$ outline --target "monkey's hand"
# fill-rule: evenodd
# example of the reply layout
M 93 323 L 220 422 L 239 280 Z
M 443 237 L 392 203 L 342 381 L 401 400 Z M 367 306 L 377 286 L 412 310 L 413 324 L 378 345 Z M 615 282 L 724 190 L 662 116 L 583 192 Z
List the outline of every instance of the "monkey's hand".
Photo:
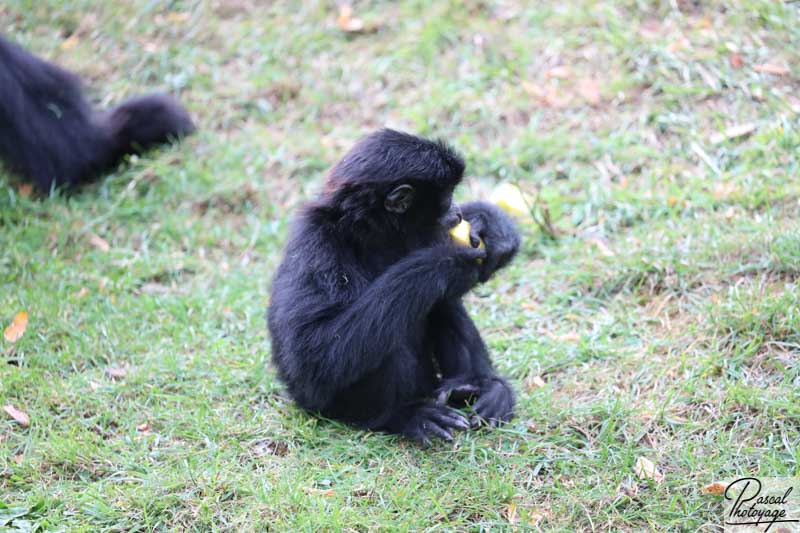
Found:
M 480 394 L 480 388 L 474 379 L 456 377 L 443 380 L 440 385 L 434 392 L 434 397 L 437 404 L 442 405 L 449 405 L 455 407 L 462 407 L 467 404 Z
M 445 299 L 456 299 L 461 297 L 478 283 L 487 255 L 486 248 L 474 248 L 452 244 L 447 244 L 439 247 L 443 256 L 441 261 L 444 267 L 441 271 L 445 279 Z
M 470 418 L 471 427 L 476 427 L 484 424 L 493 427 L 501 423 L 509 421 L 513 416 L 513 409 L 515 402 L 513 393 L 511 388 L 506 381 L 501 378 L 495 376 L 490 378 L 485 378 L 480 385 L 480 396 L 476 402 L 472 405 L 473 414 Z
M 521 241 L 520 235 L 514 220 L 500 208 L 487 202 L 479 201 L 464 203 L 461 208 L 464 219 L 470 223 L 470 240 L 473 246 L 477 246 L 481 241 L 485 244 L 486 254 L 479 277 L 479 282 L 485 282 L 498 270 L 508 264 L 513 258 L 519 249 Z

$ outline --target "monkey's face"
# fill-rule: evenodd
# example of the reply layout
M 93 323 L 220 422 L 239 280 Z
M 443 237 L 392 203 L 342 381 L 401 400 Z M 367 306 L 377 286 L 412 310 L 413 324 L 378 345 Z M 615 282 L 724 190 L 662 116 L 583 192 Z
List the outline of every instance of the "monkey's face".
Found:
M 460 209 L 453 201 L 453 191 L 455 184 L 442 187 L 432 185 L 428 180 L 424 182 L 408 182 L 394 185 L 385 196 L 383 203 L 383 207 L 394 227 L 406 234 L 419 235 L 440 235 L 442 231 L 446 231 L 460 223 L 463 218 Z

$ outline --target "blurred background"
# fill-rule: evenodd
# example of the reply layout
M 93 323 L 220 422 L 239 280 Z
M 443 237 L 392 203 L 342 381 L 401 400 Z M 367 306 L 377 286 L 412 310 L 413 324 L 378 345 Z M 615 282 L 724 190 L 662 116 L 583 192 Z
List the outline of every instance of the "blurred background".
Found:
M 502 1 L 374 2 L 16 0 L 0 4 L 0 32 L 23 47 L 81 75 L 94 102 L 109 106 L 131 95 L 162 88 L 180 97 L 198 121 L 199 132 L 179 145 L 135 158 L 77 196 L 39 199 L 0 169 L 0 320 L 5 328 L 21 310 L 31 317 L 23 337 L 1 344 L 0 403 L 28 413 L 27 428 L 9 418 L 0 421 L 0 525 L 105 529 L 470 529 L 518 527 L 567 530 L 716 527 L 722 504 L 700 490 L 710 482 L 739 474 L 798 475 L 800 406 L 799 169 L 800 3 L 763 0 L 543 2 Z M 501 181 L 517 182 L 530 199 L 534 218 L 524 225 L 525 248 L 511 268 L 467 301 L 502 373 L 510 376 L 519 395 L 519 417 L 500 431 L 461 435 L 456 443 L 425 451 L 390 437 L 370 435 L 304 415 L 283 396 L 271 370 L 264 317 L 271 274 L 280 259 L 292 210 L 319 190 L 326 171 L 360 136 L 384 125 L 447 139 L 466 156 L 468 177 L 459 199 L 484 197 Z

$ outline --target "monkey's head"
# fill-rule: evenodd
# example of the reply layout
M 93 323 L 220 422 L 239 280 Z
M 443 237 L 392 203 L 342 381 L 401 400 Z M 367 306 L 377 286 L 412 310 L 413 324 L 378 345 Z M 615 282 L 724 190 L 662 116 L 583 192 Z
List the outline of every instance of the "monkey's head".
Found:
M 337 210 L 338 226 L 363 242 L 378 242 L 388 246 L 393 243 L 411 246 L 432 241 L 461 220 L 460 210 L 452 202 L 453 191 L 462 179 L 465 166 L 462 157 L 443 141 L 433 141 L 390 129 L 382 129 L 361 139 L 330 172 L 326 188 L 327 205 Z

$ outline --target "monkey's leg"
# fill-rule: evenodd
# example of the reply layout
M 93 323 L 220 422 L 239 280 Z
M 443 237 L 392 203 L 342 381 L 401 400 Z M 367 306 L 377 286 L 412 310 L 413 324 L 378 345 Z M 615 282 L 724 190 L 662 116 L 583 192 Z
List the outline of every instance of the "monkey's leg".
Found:
M 439 402 L 454 405 L 462 405 L 471 397 L 478 397 L 471 407 L 475 415 L 472 420 L 473 426 L 483 421 L 493 425 L 510 420 L 513 416 L 513 409 L 515 402 L 512 390 L 506 381 L 497 375 L 491 363 L 488 352 L 479 332 L 459 299 L 441 303 L 432 311 L 430 332 L 436 357 L 442 374 L 442 383 L 435 393 Z

